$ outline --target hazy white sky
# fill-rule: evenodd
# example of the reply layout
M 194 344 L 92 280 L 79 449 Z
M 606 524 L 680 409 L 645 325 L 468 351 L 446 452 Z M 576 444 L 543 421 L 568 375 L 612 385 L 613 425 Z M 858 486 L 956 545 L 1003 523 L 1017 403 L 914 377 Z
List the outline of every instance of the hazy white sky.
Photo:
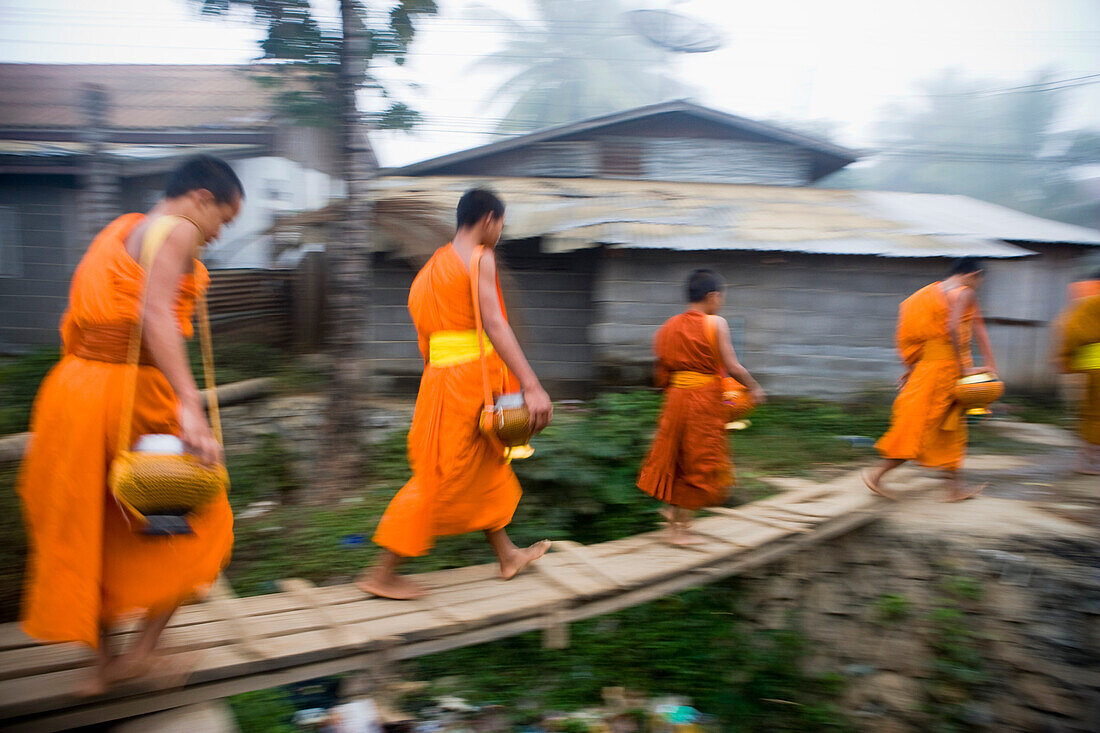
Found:
M 1050 69 L 1058 79 L 1100 74 L 1100 0 L 688 0 L 672 3 L 677 11 L 708 20 L 721 31 L 727 43 L 714 53 L 678 56 L 673 68 L 700 91 L 696 101 L 749 117 L 827 119 L 841 123 L 842 142 L 858 146 L 872 144 L 870 126 L 890 103 L 921 104 L 918 82 L 949 66 L 989 81 L 992 89 L 1027 83 L 1038 69 Z M 244 17 L 203 21 L 189 0 L 0 0 L 0 62 L 237 63 L 255 58 L 260 31 Z M 477 4 L 493 6 L 521 19 L 534 14 L 528 0 L 438 0 L 442 14 L 423 23 L 408 66 L 383 70 L 383 76 L 420 85 L 402 95 L 426 116 L 422 129 L 414 135 L 378 135 L 379 155 L 385 165 L 404 163 L 483 143 L 504 109 L 486 107 L 482 101 L 505 74 L 470 73 L 470 62 L 504 42 L 500 30 L 475 21 L 470 11 Z M 1066 106 L 1061 127 L 1100 126 L 1100 82 L 1061 91 Z M 623 0 L 624 7 L 665 7 L 671 3 L 658 0 Z M 336 17 L 336 0 L 314 0 L 322 16 Z

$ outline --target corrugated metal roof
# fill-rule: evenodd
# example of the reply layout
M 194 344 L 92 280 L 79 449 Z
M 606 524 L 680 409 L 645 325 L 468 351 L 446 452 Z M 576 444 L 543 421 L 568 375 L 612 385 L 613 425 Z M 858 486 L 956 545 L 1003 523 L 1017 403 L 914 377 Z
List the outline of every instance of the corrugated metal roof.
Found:
M 1100 245 L 1100 231 L 1030 215 L 1020 211 L 964 196 L 953 195 L 867 191 L 862 193 L 870 208 L 890 218 L 917 226 L 930 233 L 938 232 L 972 236 L 994 237 L 1001 240 L 1043 243 L 1067 243 Z
M 1100 232 L 1052 222 L 958 196 L 930 196 L 951 201 L 952 206 L 965 213 L 970 203 L 976 212 L 955 229 L 941 217 L 922 223 L 919 213 L 928 208 L 927 195 L 788 187 L 587 179 L 478 179 L 447 177 L 385 178 L 372 181 L 373 195 L 379 201 L 417 200 L 419 206 L 437 206 L 440 220 L 449 222 L 459 196 L 473 185 L 489 185 L 502 196 L 508 208 L 504 236 L 510 239 L 541 237 L 546 250 L 562 252 L 602 244 L 626 249 L 725 250 L 777 251 L 825 254 L 869 255 L 895 258 L 975 256 L 993 258 L 1023 257 L 1034 253 L 1003 240 L 1028 241 L 1029 236 L 1074 234 L 1061 239 L 1047 238 L 1035 241 L 1065 241 L 1083 244 L 1100 243 Z M 913 212 L 907 212 L 903 203 L 909 195 L 923 199 Z M 1018 215 L 1027 226 L 1015 233 L 1009 225 Z M 983 221 L 992 222 L 987 231 L 971 225 Z M 1002 213 L 993 217 L 990 208 Z

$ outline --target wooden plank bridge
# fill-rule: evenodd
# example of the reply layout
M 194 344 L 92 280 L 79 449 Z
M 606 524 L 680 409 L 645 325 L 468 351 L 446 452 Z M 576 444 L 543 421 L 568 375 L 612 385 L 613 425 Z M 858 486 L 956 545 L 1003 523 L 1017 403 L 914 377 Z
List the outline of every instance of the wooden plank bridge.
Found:
M 695 523 L 704 543 L 686 548 L 669 547 L 654 532 L 590 546 L 561 541 L 529 571 L 507 583 L 498 578 L 496 565 L 482 565 L 423 574 L 416 578 L 432 592 L 416 602 L 367 597 L 351 585 L 315 587 L 302 580 L 283 580 L 280 593 L 237 599 L 221 585 L 203 602 L 181 608 L 163 635 L 163 646 L 167 652 L 201 651 L 201 661 L 185 688 L 154 692 L 136 682 L 97 699 L 77 699 L 70 693 L 86 673 L 91 652 L 76 644 L 36 645 L 13 624 L 0 625 L 0 729 L 53 731 L 136 716 L 324 676 L 374 668 L 401 660 L 496 640 L 532 631 L 543 631 L 548 646 L 567 646 L 569 623 L 607 614 L 755 568 L 868 523 L 889 504 L 866 490 L 855 472 L 824 484 L 806 485 L 733 509 L 720 507 Z M 903 468 L 897 478 L 913 489 L 928 481 Z M 115 643 L 123 645 L 135 630 L 122 628 Z

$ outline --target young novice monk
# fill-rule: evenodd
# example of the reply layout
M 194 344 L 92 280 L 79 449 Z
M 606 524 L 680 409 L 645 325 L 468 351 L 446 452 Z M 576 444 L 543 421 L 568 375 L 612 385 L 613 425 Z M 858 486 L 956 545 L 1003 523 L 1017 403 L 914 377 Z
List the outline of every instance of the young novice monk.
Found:
M 666 399 L 650 454 L 642 468 L 637 485 L 643 491 L 672 507 L 663 513 L 669 523 L 669 542 L 680 545 L 695 544 L 700 540 L 689 532 L 689 524 L 695 509 L 723 504 L 733 480 L 733 469 L 728 450 L 720 374 L 726 372 L 746 386 L 757 404 L 765 400 L 764 391 L 737 359 L 732 346 L 727 321 L 718 315 L 724 301 L 724 283 L 718 274 L 708 269 L 698 269 L 690 274 L 687 284 L 688 310 L 667 321 L 657 332 L 654 343 L 657 385 L 666 388 Z
M 1091 276 L 1073 283 L 1070 287 L 1072 302 L 1060 317 L 1056 345 L 1058 366 L 1065 372 L 1077 372 L 1085 375 L 1085 390 L 1080 412 L 1079 433 L 1084 442 L 1079 454 L 1075 471 L 1087 475 L 1100 475 L 1100 270 Z
M 548 540 L 521 549 L 512 543 L 506 531 L 521 496 L 519 484 L 499 445 L 492 444 L 479 430 L 478 422 L 485 403 L 470 273 L 474 258 L 479 258 L 478 293 L 492 392 L 504 392 L 508 374 L 514 375 L 522 389 L 534 433 L 552 421 L 552 403 L 529 364 L 506 318 L 499 289 L 494 249 L 502 232 L 505 206 L 496 195 L 486 189 L 474 189 L 463 195 L 457 206 L 457 231 L 452 242 L 437 251 L 413 281 L 408 302 L 425 365 L 408 440 L 408 452 L 413 476 L 388 505 L 373 539 L 384 550 L 377 565 L 360 576 L 357 586 L 369 594 L 401 600 L 420 597 L 425 589 L 395 571 L 406 558 L 426 554 L 436 537 L 483 530 L 498 558 L 502 578 L 510 579 L 549 550 Z
M 981 487 L 967 488 L 960 479 L 959 472 L 967 446 L 966 422 L 955 414 L 954 391 L 959 378 L 985 372 L 996 373 L 996 364 L 979 305 L 977 293 L 983 281 L 983 270 L 980 260 L 964 258 L 956 262 L 949 277 L 926 286 L 909 297 L 900 305 L 897 332 L 897 345 L 906 370 L 900 381 L 900 391 L 894 402 L 890 429 L 875 445 L 883 459 L 876 468 L 866 470 L 862 478 L 870 490 L 892 500 L 895 496 L 882 487 L 883 476 L 910 460 L 945 472 L 949 501 L 962 501 L 980 492 Z M 972 364 L 972 340 L 976 341 L 984 361 L 984 367 Z

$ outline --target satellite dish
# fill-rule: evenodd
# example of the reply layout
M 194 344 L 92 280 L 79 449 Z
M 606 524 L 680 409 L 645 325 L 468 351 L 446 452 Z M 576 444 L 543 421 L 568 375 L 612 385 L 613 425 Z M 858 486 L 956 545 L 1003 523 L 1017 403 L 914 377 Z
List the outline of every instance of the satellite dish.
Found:
M 652 43 L 667 50 L 680 53 L 703 53 L 717 50 L 723 43 L 723 37 L 713 26 L 695 18 L 668 10 L 660 9 L 641 9 L 626 12 L 629 23 L 634 30 Z

